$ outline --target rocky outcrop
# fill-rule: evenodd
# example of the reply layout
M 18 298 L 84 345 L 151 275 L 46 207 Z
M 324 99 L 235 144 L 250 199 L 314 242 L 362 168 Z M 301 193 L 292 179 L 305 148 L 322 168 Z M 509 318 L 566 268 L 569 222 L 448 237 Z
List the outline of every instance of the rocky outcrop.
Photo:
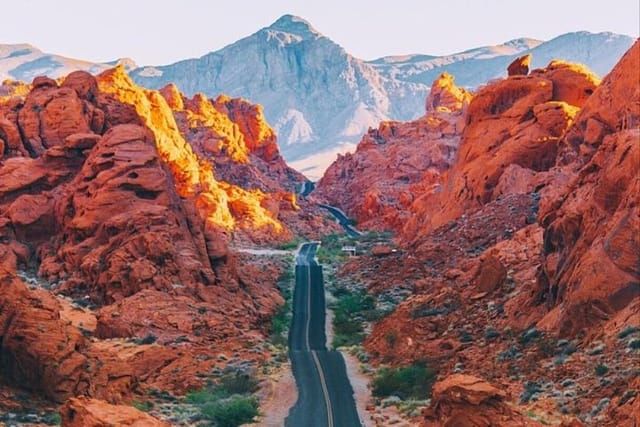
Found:
M 526 75 L 529 73 L 529 69 L 531 62 L 532 54 L 528 54 L 517 58 L 508 66 L 507 70 L 508 76 L 521 75 Z
M 426 416 L 422 426 L 427 427 L 445 426 L 468 427 L 504 427 L 517 425 L 522 426 L 540 426 L 544 424 L 533 421 L 513 410 L 506 402 L 506 393 L 484 380 L 470 375 L 455 374 L 447 377 L 434 385 L 431 403 L 430 407 L 426 410 Z
M 528 171 L 537 173 L 547 171 L 554 166 L 562 137 L 573 121 L 577 112 L 597 85 L 598 79 L 584 67 L 554 61 L 546 69 L 536 70 L 528 76 L 514 76 L 487 86 L 477 93 L 468 108 L 465 127 L 456 161 L 443 180 L 442 190 L 433 197 L 421 197 L 410 207 L 414 214 L 404 230 L 407 238 L 412 238 L 442 225 L 507 193 L 521 190 L 504 184 L 514 180 L 509 174 L 505 175 L 508 167 L 512 166 L 508 172 L 518 174 L 518 178 L 525 176 Z M 528 192 L 544 185 L 543 177 L 518 184 Z
M 378 129 L 371 130 L 364 136 L 355 153 L 341 156 L 332 164 L 318 184 L 313 196 L 339 207 L 355 219 L 363 229 L 400 229 L 407 221 L 408 207 L 418 196 L 436 190 L 441 175 L 453 162 L 464 124 L 464 112 L 471 98 L 469 93 L 455 85 L 452 75 L 444 73 L 433 84 L 429 97 L 426 102 L 426 113 L 424 117 L 410 123 L 382 122 Z
M 580 167 L 575 175 L 571 176 L 557 196 L 543 201 L 538 219 L 545 229 L 543 250 L 545 257 L 539 278 L 540 286 L 547 288 L 548 305 L 553 308 L 540 323 L 545 327 L 567 336 L 602 322 L 640 297 L 640 275 L 638 231 L 640 227 L 640 90 L 633 74 L 640 62 L 640 42 L 636 43 L 587 101 L 564 140 L 563 155 L 559 160 L 559 166 L 565 165 L 565 170 Z
M 118 426 L 137 427 L 169 427 L 170 424 L 159 420 L 131 406 L 119 405 L 111 405 L 101 400 L 82 398 L 73 398 L 68 400 L 60 411 L 62 418 L 62 426 L 67 427 L 114 427 Z

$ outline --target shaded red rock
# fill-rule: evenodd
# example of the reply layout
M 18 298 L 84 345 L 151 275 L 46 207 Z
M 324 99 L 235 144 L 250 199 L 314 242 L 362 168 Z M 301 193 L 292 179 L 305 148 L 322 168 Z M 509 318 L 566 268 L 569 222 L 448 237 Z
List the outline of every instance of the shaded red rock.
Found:
M 62 419 L 62 426 L 67 427 L 114 427 L 118 426 L 137 427 L 169 427 L 170 424 L 159 420 L 131 406 L 123 405 L 112 405 L 100 400 L 81 397 L 69 399 L 61 409 L 60 412 Z
M 490 255 L 485 257 L 481 258 L 479 267 L 473 281 L 479 292 L 489 293 L 492 292 L 502 285 L 506 279 L 507 273 L 506 269 L 500 261 L 500 260 Z
M 510 63 L 507 69 L 508 76 L 523 75 L 528 75 L 532 56 L 531 54 L 527 54 L 519 57 L 515 59 L 512 63 Z

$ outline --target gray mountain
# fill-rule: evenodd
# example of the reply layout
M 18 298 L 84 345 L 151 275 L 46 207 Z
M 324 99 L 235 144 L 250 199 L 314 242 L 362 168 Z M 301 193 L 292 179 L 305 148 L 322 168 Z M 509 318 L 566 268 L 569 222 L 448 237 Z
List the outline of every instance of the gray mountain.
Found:
M 502 45 L 478 48 L 455 54 L 439 57 L 420 55 L 409 55 L 401 57 L 385 57 L 369 62 L 383 74 L 399 80 L 416 83 L 429 84 L 444 70 L 455 76 L 457 85 L 470 89 L 474 89 L 492 79 L 505 76 L 507 67 L 517 56 L 532 53 L 531 68 L 543 68 L 552 60 L 559 59 L 584 64 L 601 77 L 607 74 L 635 41 L 632 37 L 606 32 L 596 34 L 587 32 L 574 32 L 565 34 L 546 42 L 523 38 L 510 41 Z
M 146 87 L 159 88 L 170 82 L 175 82 L 180 89 L 188 94 L 200 92 L 213 97 L 220 93 L 246 98 L 263 105 L 266 116 L 278 134 L 280 147 L 284 156 L 293 166 L 310 175 L 320 174 L 333 159 L 336 151 L 351 148 L 371 126 L 376 126 L 380 121 L 392 118 L 407 120 L 421 115 L 428 85 L 398 80 L 383 75 L 373 66 L 348 54 L 344 49 L 318 32 L 306 20 L 286 14 L 270 26 L 225 48 L 196 59 L 192 59 L 161 67 L 144 67 L 130 73 L 136 82 Z
M 138 67 L 129 57 L 104 64 L 75 59 L 53 54 L 48 54 L 29 44 L 0 44 L 0 81 L 10 79 L 30 82 L 39 75 L 46 75 L 53 78 L 63 77 L 73 71 L 82 70 L 95 74 L 99 73 L 118 64 L 123 63 L 126 69 L 133 69 Z

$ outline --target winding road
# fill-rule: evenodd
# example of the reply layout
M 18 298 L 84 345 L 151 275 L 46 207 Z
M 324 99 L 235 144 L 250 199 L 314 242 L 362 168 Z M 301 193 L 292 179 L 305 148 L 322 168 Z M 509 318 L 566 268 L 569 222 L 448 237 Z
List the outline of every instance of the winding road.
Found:
M 328 351 L 326 347 L 325 322 L 325 301 L 322 268 L 315 260 L 315 254 L 319 243 L 305 243 L 301 247 L 296 260 L 296 285 L 293 298 L 293 317 L 289 335 L 289 354 L 298 390 L 298 399 L 285 421 L 285 427 L 358 427 L 362 425 L 359 419 L 354 400 L 352 387 L 347 376 L 345 363 L 341 354 L 336 351 Z
M 328 205 L 324 204 L 318 204 L 318 206 L 329 211 L 337 220 L 340 224 L 345 230 L 347 234 L 351 237 L 357 237 L 363 234 L 350 224 L 350 220 L 343 211 L 333 206 Z

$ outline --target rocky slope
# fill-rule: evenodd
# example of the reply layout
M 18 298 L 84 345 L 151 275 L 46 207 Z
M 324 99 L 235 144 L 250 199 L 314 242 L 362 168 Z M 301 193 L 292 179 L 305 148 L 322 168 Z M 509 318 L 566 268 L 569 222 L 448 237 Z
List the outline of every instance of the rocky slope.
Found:
M 139 87 L 118 67 L 94 77 L 84 71 L 73 72 L 59 82 L 41 76 L 28 87 L 11 85 L 0 103 L 0 307 L 0 381 L 33 395 L 58 403 L 79 395 L 115 403 L 130 403 L 134 395 L 157 389 L 175 396 L 202 385 L 211 377 L 212 370 L 232 363 L 258 361 L 270 356 L 264 345 L 268 319 L 282 300 L 274 284 L 285 265 L 253 263 L 229 250 L 228 242 L 276 242 L 290 239 L 292 230 L 321 232 L 325 223 L 311 212 L 301 212 L 291 191 L 302 178 L 284 164 L 278 152 L 274 133 L 264 121 L 259 108 L 244 101 L 221 98 L 214 102 L 203 97 L 186 101 L 185 109 L 169 106 L 177 100 Z M 95 401 L 75 400 L 68 403 L 68 425 L 84 425 L 86 417 L 108 416 L 108 411 L 126 413 Z M 238 176 L 232 169 L 236 164 L 253 173 L 242 182 L 229 183 L 217 175 L 218 164 L 231 182 Z M 208 158 L 200 142 L 219 141 L 221 149 Z M 10 398 L 1 399 L 0 405 L 13 408 Z
M 412 294 L 376 325 L 364 345 L 377 363 L 405 364 L 414 361 L 423 361 L 440 371 L 431 404 L 423 414 L 423 425 L 539 425 L 546 424 L 618 426 L 638 423 L 638 334 L 640 330 L 640 282 L 638 202 L 640 175 L 640 89 L 635 71 L 640 64 L 640 42 L 636 42 L 602 83 L 584 67 L 557 61 L 528 75 L 515 75 L 492 83 L 475 93 L 467 109 L 458 154 L 452 166 L 441 176 L 442 188 L 417 198 L 409 209 L 411 218 L 399 236 L 402 251 L 357 259 L 342 269 L 343 280 L 364 285 L 375 295 L 401 288 L 409 289 Z M 461 414 L 474 413 L 475 424 Z
M 341 156 L 328 168 L 313 194 L 314 197 L 339 207 L 356 220 L 359 226 L 365 229 L 388 230 L 400 230 L 409 218 L 409 208 L 418 194 L 422 197 L 436 190 L 442 173 L 448 169 L 454 161 L 464 124 L 464 115 L 472 94 L 455 86 L 453 76 L 444 73 L 433 83 L 426 105 L 426 115 L 412 122 L 383 122 L 376 130 L 371 130 L 365 135 L 354 153 Z

